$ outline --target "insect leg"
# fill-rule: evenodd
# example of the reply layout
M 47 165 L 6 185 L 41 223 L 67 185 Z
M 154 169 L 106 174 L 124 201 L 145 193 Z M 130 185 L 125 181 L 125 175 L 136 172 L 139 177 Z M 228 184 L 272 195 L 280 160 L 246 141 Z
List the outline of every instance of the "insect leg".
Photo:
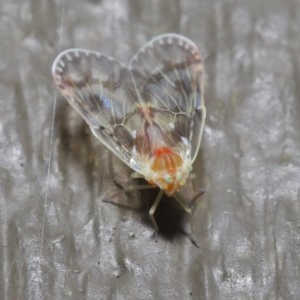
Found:
M 149 215 L 151 219 L 151 221 L 156 230 L 157 231 L 158 231 L 158 227 L 154 217 L 154 214 L 160 202 L 164 192 L 162 191 L 164 190 L 160 190 L 160 191 L 155 200 L 149 211 Z
M 144 176 L 136 172 L 133 172 L 131 175 L 132 178 L 144 178 Z
M 187 213 L 191 213 L 192 211 L 190 207 L 185 204 L 185 203 L 181 201 L 179 197 L 178 197 L 174 194 L 172 195 L 179 204 Z
M 136 185 L 130 185 L 126 188 L 123 190 L 127 191 L 138 190 L 146 189 L 157 188 L 156 186 L 148 184 L 138 185 L 138 184 Z

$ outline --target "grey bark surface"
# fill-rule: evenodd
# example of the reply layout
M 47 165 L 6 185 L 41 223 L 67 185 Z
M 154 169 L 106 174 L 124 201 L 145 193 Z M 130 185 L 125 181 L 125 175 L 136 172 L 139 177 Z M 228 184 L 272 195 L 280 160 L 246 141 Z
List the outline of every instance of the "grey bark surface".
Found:
M 163 0 L 70 1 L 3 0 L 0 5 L 0 226 L 0 299 L 269 299 L 300 299 L 300 290 L 300 85 L 300 2 L 296 0 L 234 1 Z M 78 114 L 72 110 L 54 86 L 51 74 L 51 64 L 60 51 L 73 47 L 96 50 L 128 63 L 133 54 L 152 37 L 165 32 L 177 32 L 190 38 L 197 44 L 204 58 L 206 70 L 205 96 L 207 111 L 207 121 L 200 151 L 193 170 L 196 176 L 182 192 L 182 199 L 193 206 L 193 214 L 187 215 L 172 198 L 164 197 L 155 216 L 161 232 L 156 236 L 147 213 L 159 190 L 122 192 L 130 180 L 131 171 L 94 138 Z M 197 197 L 203 188 L 206 193 Z

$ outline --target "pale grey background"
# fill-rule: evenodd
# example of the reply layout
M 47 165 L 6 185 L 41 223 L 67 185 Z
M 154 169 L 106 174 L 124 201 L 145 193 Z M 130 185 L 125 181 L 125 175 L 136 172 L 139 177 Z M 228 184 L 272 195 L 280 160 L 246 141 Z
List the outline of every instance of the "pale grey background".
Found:
M 300 299 L 300 201 L 299 197 L 300 161 L 300 68 L 300 0 L 221 0 L 209 1 L 187 0 L 137 0 L 95 1 L 3 0 L 0 5 L 0 268 L 0 299 Z M 206 101 L 208 116 L 201 150 L 194 166 L 197 177 L 183 194 L 186 202 L 193 201 L 194 210 L 191 216 L 185 215 L 172 199 L 165 198 L 156 215 L 162 233 L 155 237 L 147 216 L 148 209 L 157 191 L 135 192 L 107 198 L 127 184 L 131 171 L 93 138 L 81 120 L 56 91 L 50 73 L 52 61 L 60 51 L 69 47 L 78 47 L 101 51 L 127 62 L 137 49 L 154 36 L 166 32 L 178 32 L 192 39 L 202 52 L 206 66 Z M 202 187 L 207 191 L 203 196 L 194 198 Z M 117 203 L 104 203 L 105 198 Z

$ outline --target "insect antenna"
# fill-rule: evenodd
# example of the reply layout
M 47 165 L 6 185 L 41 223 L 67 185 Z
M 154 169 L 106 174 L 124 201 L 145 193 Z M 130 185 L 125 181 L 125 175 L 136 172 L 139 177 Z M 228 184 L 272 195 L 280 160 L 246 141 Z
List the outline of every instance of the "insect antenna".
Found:
M 156 186 L 148 184 L 130 184 L 125 188 L 119 184 L 116 184 L 117 186 L 120 190 L 112 194 L 108 195 L 106 199 L 102 200 L 104 202 L 112 202 L 107 199 L 109 199 L 115 197 L 128 192 L 139 190 L 148 189 L 157 188 Z

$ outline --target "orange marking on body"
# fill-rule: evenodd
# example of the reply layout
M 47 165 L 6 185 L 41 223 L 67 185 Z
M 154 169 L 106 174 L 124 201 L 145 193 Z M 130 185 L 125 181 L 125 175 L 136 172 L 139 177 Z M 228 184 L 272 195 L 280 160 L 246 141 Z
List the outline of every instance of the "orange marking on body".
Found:
M 165 171 L 171 173 L 175 173 L 176 169 L 181 166 L 183 162 L 182 157 L 177 153 L 166 147 L 162 147 L 155 150 L 154 155 L 153 162 L 150 168 L 154 171 Z
M 161 147 L 163 148 L 159 148 L 154 151 L 154 156 L 159 156 L 163 154 L 168 154 L 172 153 L 172 150 L 166 147 Z

